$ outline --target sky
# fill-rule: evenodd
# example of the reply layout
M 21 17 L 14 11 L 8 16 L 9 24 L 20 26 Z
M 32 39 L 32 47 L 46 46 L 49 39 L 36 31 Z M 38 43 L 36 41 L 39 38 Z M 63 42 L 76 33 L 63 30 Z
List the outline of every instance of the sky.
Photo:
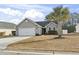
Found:
M 54 10 L 52 9 L 54 8 L 60 5 L 61 4 L 0 4 L 0 21 L 9 22 L 17 24 L 21 22 L 23 20 L 25 19 L 23 18 L 28 18 L 34 21 L 44 21 L 45 20 L 45 16 Z M 79 13 L 79 4 L 63 4 L 62 3 L 63 7 L 66 7 L 70 9 L 68 10 L 72 13 L 76 12 Z

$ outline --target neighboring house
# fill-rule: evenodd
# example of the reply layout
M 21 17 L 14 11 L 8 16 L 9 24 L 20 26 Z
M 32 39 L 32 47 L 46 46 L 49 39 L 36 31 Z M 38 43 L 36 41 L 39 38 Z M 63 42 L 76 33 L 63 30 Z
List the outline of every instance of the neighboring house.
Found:
M 76 33 L 79 33 L 79 24 L 76 24 Z
M 4 22 L 0 22 L 0 36 L 4 36 L 15 35 L 16 27 L 16 25 L 12 23 Z
M 16 26 L 16 35 L 20 36 L 31 35 L 38 35 L 39 34 L 40 35 L 49 33 L 49 31 L 56 30 L 57 28 L 56 29 L 56 24 L 52 21 L 53 22 L 45 21 L 37 22 L 33 22 L 33 21 L 27 18 L 26 19 L 21 22 L 21 23 Z

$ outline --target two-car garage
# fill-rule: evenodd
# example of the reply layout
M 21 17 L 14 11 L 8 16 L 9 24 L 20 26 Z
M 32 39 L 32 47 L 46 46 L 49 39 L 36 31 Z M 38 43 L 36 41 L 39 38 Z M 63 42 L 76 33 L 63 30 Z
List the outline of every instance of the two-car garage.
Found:
M 16 35 L 21 36 L 29 36 L 27 35 L 33 36 L 37 34 L 41 34 L 41 26 L 37 24 L 29 19 L 27 19 L 23 20 L 20 24 L 17 25 L 16 30 Z

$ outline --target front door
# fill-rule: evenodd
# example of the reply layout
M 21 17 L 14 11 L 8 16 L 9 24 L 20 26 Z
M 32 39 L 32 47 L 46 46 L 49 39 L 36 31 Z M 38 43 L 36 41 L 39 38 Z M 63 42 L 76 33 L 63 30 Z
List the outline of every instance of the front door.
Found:
M 46 34 L 46 28 L 42 28 L 42 33 L 43 35 Z

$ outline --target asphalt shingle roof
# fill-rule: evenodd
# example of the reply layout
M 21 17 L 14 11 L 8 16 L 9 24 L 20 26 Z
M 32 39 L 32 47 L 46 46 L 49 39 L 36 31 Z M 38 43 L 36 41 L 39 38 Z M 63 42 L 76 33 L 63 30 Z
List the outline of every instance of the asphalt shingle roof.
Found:
M 47 25 L 49 22 L 50 21 L 41 21 L 39 22 L 35 22 L 38 24 L 43 27 Z

